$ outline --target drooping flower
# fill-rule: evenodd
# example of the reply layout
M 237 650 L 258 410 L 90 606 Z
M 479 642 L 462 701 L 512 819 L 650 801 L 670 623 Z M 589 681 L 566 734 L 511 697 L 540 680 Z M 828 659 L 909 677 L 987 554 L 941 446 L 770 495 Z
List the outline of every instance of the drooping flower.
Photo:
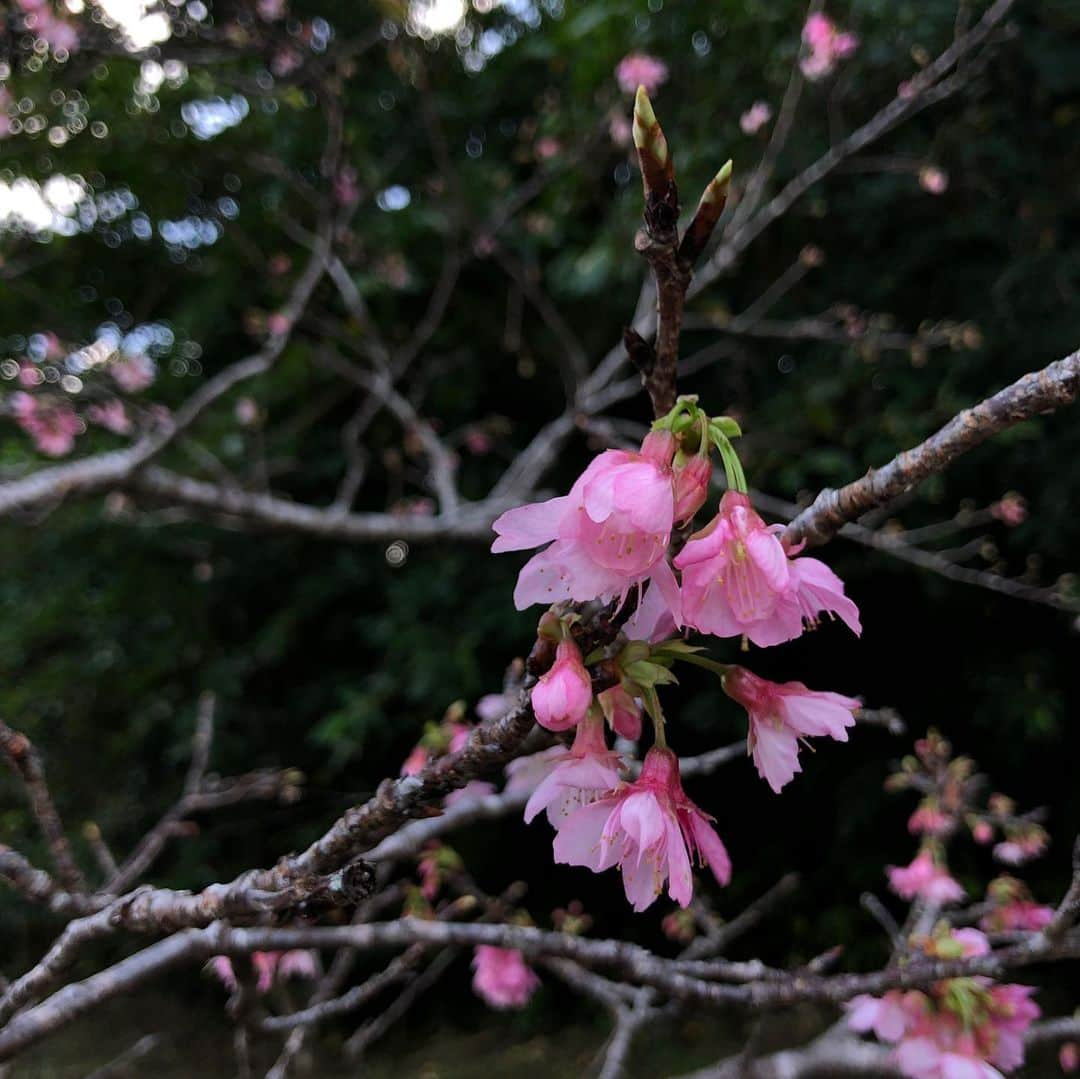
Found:
M 951 877 L 946 869 L 938 865 L 928 849 L 922 849 L 908 867 L 887 867 L 887 873 L 891 889 L 903 899 L 910 901 L 917 897 L 926 901 L 939 904 L 957 901 L 965 897 L 964 889 Z
M 723 495 L 718 514 L 706 527 L 691 537 L 674 561 L 682 571 L 681 620 L 699 631 L 721 637 L 744 636 L 763 648 L 799 637 L 806 623 L 813 625 L 822 610 L 838 615 L 856 634 L 862 633 L 857 607 L 844 593 L 843 583 L 823 562 L 807 557 L 790 558 L 776 535 L 783 526 L 767 526 L 750 505 L 748 495 L 730 489 Z
M 757 101 L 746 111 L 740 117 L 740 127 L 744 134 L 751 135 L 755 134 L 772 119 L 772 107 L 764 101 Z
M 516 758 L 505 766 L 507 781 L 504 792 L 508 794 L 531 795 L 550 772 L 552 768 L 559 759 L 569 753 L 569 748 L 560 744 L 536 753 Z
M 723 687 L 726 693 L 745 707 L 749 717 L 748 748 L 760 775 L 777 794 L 801 769 L 798 759 L 799 740 L 806 737 L 827 736 L 839 741 L 848 741 L 847 729 L 855 724 L 854 711 L 861 705 L 857 699 L 830 692 L 811 691 L 801 682 L 776 683 L 760 678 L 744 668 L 735 666 L 724 676 Z
M 472 981 L 473 990 L 490 1006 L 497 1009 L 517 1009 L 525 1006 L 541 983 L 534 971 L 526 964 L 520 951 L 482 945 L 476 948 L 472 963 L 474 974 Z
M 538 723 L 551 731 L 562 731 L 572 728 L 583 719 L 592 700 L 592 689 L 591 680 L 582 660 L 581 652 L 572 640 L 567 639 L 559 642 L 554 663 L 550 670 L 540 678 L 532 693 L 532 705 Z
M 712 476 L 712 464 L 709 457 L 694 455 L 687 459 L 685 463 L 676 467 L 674 475 L 675 493 L 674 519 L 677 524 L 690 521 L 706 501 Z
M 621 868 L 626 895 L 634 910 L 640 912 L 653 903 L 667 884 L 668 895 L 685 908 L 692 898 L 691 855 L 695 853 L 703 864 L 707 864 L 720 885 L 729 883 L 732 868 L 726 849 L 710 824 L 711 819 L 693 804 L 682 789 L 677 758 L 669 749 L 654 746 L 645 757 L 640 777 L 606 797 L 575 811 L 564 823 L 553 844 L 556 862 L 584 866 L 597 873 L 617 865 Z
M 641 737 L 642 727 L 642 708 L 636 699 L 619 684 L 597 694 L 597 700 L 605 718 L 615 733 L 631 741 L 636 741 Z
M 828 76 L 834 69 L 838 61 L 851 55 L 859 45 L 859 38 L 852 33 L 839 31 L 831 19 L 823 13 L 815 12 L 808 16 L 802 32 L 802 39 L 807 51 L 800 61 L 800 67 L 807 80 L 816 81 Z
M 674 578 L 664 558 L 674 522 L 674 490 L 671 464 L 676 442 L 670 432 L 662 431 L 646 435 L 640 453 L 609 450 L 598 455 L 574 484 L 569 495 L 523 506 L 503 513 L 492 525 L 498 537 L 490 548 L 496 553 L 551 544 L 530 559 L 519 575 L 514 595 L 515 606 L 520 610 L 537 603 L 548 605 L 559 600 L 623 599 L 634 584 L 653 578 L 669 593 L 675 592 Z
M 551 826 L 558 830 L 565 824 L 571 813 L 617 787 L 620 781 L 620 754 L 607 748 L 604 733 L 604 719 L 594 711 L 585 717 L 577 726 L 573 746 L 569 752 L 552 759 L 550 771 L 533 792 L 525 808 L 524 819 L 528 824 L 544 809 Z
M 639 86 L 644 86 L 647 94 L 653 95 L 660 86 L 667 81 L 669 73 L 667 65 L 657 58 L 647 54 L 633 52 L 626 55 L 619 62 L 615 71 L 616 79 L 622 92 L 633 95 Z

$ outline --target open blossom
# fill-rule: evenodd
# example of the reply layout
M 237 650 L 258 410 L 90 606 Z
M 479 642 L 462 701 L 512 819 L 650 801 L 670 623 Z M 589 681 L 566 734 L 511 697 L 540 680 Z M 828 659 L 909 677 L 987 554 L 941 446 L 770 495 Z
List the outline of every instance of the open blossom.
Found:
M 557 831 L 565 824 L 571 813 L 617 787 L 620 781 L 620 754 L 608 749 L 605 741 L 603 718 L 594 712 L 583 719 L 577 726 L 573 745 L 569 752 L 552 759 L 550 771 L 533 792 L 525 808 L 524 818 L 527 824 L 545 809 L 548 820 Z
M 819 11 L 808 16 L 802 32 L 802 39 L 807 51 L 800 61 L 800 67 L 806 78 L 812 81 L 820 80 L 832 72 L 838 61 L 849 56 L 858 48 L 859 38 L 851 33 L 839 31 L 830 18 Z
M 783 526 L 766 526 L 744 494 L 730 489 L 722 498 L 718 514 L 704 529 L 692 536 L 677 557 L 674 564 L 682 570 L 681 617 L 684 624 L 718 637 L 745 636 L 763 648 L 801 636 L 805 622 L 813 625 L 822 610 L 838 615 L 856 635 L 862 632 L 857 608 L 844 593 L 843 583 L 823 562 L 807 557 L 790 558 L 776 535 Z
M 987 932 L 1038 931 L 1043 929 L 1052 921 L 1054 914 L 1053 908 L 1025 899 L 1016 899 L 1003 904 L 981 918 L 979 922 L 980 928 Z
M 540 980 L 532 969 L 526 964 L 520 951 L 482 945 L 476 948 L 472 963 L 474 974 L 472 981 L 473 990 L 490 1006 L 497 1009 L 523 1008 L 540 985 Z
M 110 365 L 109 372 L 120 389 L 127 393 L 137 393 L 147 388 L 154 382 L 156 375 L 154 363 L 149 357 L 140 354 L 117 361 Z
M 740 127 L 744 134 L 753 135 L 772 119 L 772 108 L 767 102 L 757 101 L 746 111 L 740 116 Z
M 711 820 L 688 799 L 680 784 L 678 760 L 670 750 L 653 746 L 645 757 L 640 777 L 606 797 L 575 811 L 563 824 L 553 844 L 556 862 L 584 866 L 598 873 L 617 865 L 621 868 L 626 896 L 637 913 L 651 905 L 667 884 L 668 895 L 685 908 L 692 898 L 691 856 L 695 853 L 709 867 L 720 885 L 729 883 L 732 868 L 726 849 L 710 824 Z
M 669 72 L 666 64 L 657 58 L 644 53 L 630 53 L 623 57 L 617 65 L 615 73 L 619 87 L 624 93 L 634 94 L 639 86 L 643 86 L 649 95 L 653 95 L 660 86 L 667 81 Z
M 43 400 L 21 391 L 11 395 L 10 402 L 12 414 L 19 427 L 29 435 L 38 451 L 50 457 L 66 456 L 74 448 L 75 438 L 85 429 L 81 420 L 66 400 Z
M 569 753 L 569 748 L 560 744 L 539 752 L 514 759 L 504 767 L 507 780 L 504 790 L 505 794 L 524 794 L 531 795 L 545 778 L 549 775 L 556 762 Z
M 749 717 L 748 748 L 760 775 L 777 794 L 801 769 L 798 759 L 799 740 L 806 737 L 827 736 L 839 741 L 848 741 L 847 729 L 855 724 L 854 713 L 860 703 L 857 699 L 830 692 L 811 691 L 801 682 L 776 683 L 760 678 L 744 668 L 735 666 L 724 676 L 723 686 L 726 693 L 745 707 Z
M 605 718 L 616 734 L 631 741 L 636 741 L 641 737 L 642 725 L 642 708 L 638 701 L 619 684 L 597 694 L 597 700 Z
M 965 893 L 962 887 L 951 877 L 946 869 L 936 864 L 929 850 L 923 849 L 908 867 L 889 866 L 887 870 L 890 887 L 901 898 L 910 901 L 917 897 L 926 901 L 940 904 L 957 901 L 964 898 Z
M 555 662 L 549 671 L 541 677 L 532 692 L 532 705 L 538 723 L 551 731 L 560 731 L 572 728 L 583 719 L 592 700 L 591 680 L 582 660 L 581 652 L 573 641 L 565 640 L 558 643 Z
M 1033 828 L 1025 832 L 1018 833 L 995 845 L 993 849 L 993 856 L 997 861 L 1010 865 L 1020 865 L 1042 855 L 1045 851 L 1048 844 L 1046 833 L 1040 828 Z
M 559 600 L 623 599 L 634 584 L 653 578 L 670 594 L 676 593 L 675 580 L 664 558 L 674 522 L 674 488 L 671 464 L 676 442 L 669 431 L 649 433 L 639 453 L 609 450 L 598 455 L 574 484 L 569 495 L 512 509 L 501 515 L 492 525 L 498 536 L 490 549 L 496 553 L 551 544 L 532 558 L 520 572 L 514 594 L 515 605 L 520 611 L 537 602 L 548 605 Z

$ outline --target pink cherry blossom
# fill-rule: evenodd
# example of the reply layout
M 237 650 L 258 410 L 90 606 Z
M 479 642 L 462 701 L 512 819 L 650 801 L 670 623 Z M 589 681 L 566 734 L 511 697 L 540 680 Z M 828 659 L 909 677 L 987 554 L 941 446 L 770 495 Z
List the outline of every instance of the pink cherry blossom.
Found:
M 749 716 L 748 748 L 760 775 L 777 794 L 801 769 L 798 759 L 800 738 L 823 736 L 846 742 L 848 738 L 847 729 L 855 724 L 854 711 L 861 705 L 857 699 L 830 692 L 812 691 L 800 682 L 776 683 L 760 678 L 744 668 L 733 666 L 724 677 L 723 686 L 726 693 L 745 707 Z
M 335 199 L 340 206 L 353 206 L 359 201 L 361 193 L 356 170 L 349 165 L 340 170 L 335 178 L 333 188 Z
M 605 740 L 603 718 L 594 712 L 582 719 L 576 729 L 574 742 L 570 751 L 553 759 L 551 769 L 533 792 L 525 808 L 524 819 L 528 824 L 544 809 L 549 822 L 557 831 L 565 824 L 571 813 L 617 787 L 620 781 L 620 754 L 608 749 Z
M 316 953 L 308 949 L 294 949 L 284 952 L 280 957 L 277 969 L 277 976 L 279 980 L 291 978 L 299 978 L 305 980 L 312 980 L 318 976 L 318 966 L 316 960 Z
M 67 401 L 42 399 L 20 391 L 11 395 L 10 404 L 12 415 L 19 427 L 29 435 L 38 451 L 47 456 L 58 457 L 67 455 L 74 448 L 75 438 L 84 431 L 84 424 Z
M 852 999 L 847 1005 L 847 1023 L 854 1030 L 861 1033 L 873 1032 L 878 1039 L 885 1042 L 894 1043 L 902 1038 L 922 1009 L 925 999 L 922 993 L 905 993 L 899 990 L 890 990 L 879 998 L 863 994 Z
M 277 966 L 281 953 L 275 952 L 254 951 L 251 955 L 251 962 L 257 977 L 256 992 L 263 995 L 273 987 Z
M 75 26 L 55 14 L 49 5 L 42 0 L 16 0 L 26 15 L 27 28 L 38 37 L 46 42 L 53 51 L 74 51 L 79 46 L 79 35 Z
M 1046 835 L 1041 829 L 1033 830 L 1027 832 L 1014 834 L 993 848 L 993 856 L 997 861 L 1010 865 L 1019 865 L 1043 855 L 1048 844 Z
M 988 845 L 993 839 L 994 832 L 991 824 L 983 820 L 979 820 L 972 826 L 972 836 L 974 841 L 981 845 Z
M 991 514 L 1009 527 L 1015 527 L 1023 523 L 1027 517 L 1027 504 L 1023 496 L 1015 492 L 1010 492 L 989 507 Z
M 147 388 L 155 381 L 156 371 L 153 361 L 145 355 L 137 355 L 116 361 L 110 365 L 109 372 L 120 389 L 127 393 L 137 393 Z
M 291 326 L 291 320 L 287 314 L 281 311 L 272 313 L 267 317 L 266 324 L 267 332 L 273 336 L 280 336 L 288 333 Z
M 1055 914 L 1053 908 L 1025 899 L 1016 899 L 1003 904 L 981 918 L 979 924 L 982 929 L 989 932 L 1032 931 L 1039 931 L 1049 924 Z
M 949 183 L 948 173 L 936 165 L 925 165 L 918 171 L 918 181 L 921 188 L 932 195 L 941 195 L 947 190 Z
M 512 693 L 486 694 L 478 700 L 475 706 L 476 715 L 483 721 L 489 721 L 498 719 L 517 703 L 517 693 Z
M 532 691 L 532 706 L 538 723 L 551 731 L 560 731 L 572 728 L 583 719 L 592 700 L 591 679 L 582 661 L 581 652 L 572 640 L 565 640 L 558 643 L 555 662 L 549 671 L 541 677 Z
M 548 160 L 555 157 L 561 152 L 562 146 L 559 140 L 551 136 L 543 136 L 535 143 L 534 152 L 537 160 L 542 161 Z
M 940 904 L 957 901 L 965 897 L 964 889 L 949 875 L 947 870 L 936 864 L 929 850 L 923 848 L 908 867 L 889 866 L 887 870 L 890 887 L 899 897 L 910 901 L 917 897 L 928 902 Z
M 87 418 L 92 422 L 118 435 L 127 435 L 132 429 L 132 423 L 121 400 L 113 399 L 102 404 L 89 406 L 86 411 Z
M 531 795 L 551 771 L 560 758 L 564 757 L 570 752 L 567 747 L 560 744 L 540 752 L 517 758 L 506 765 L 505 770 L 507 781 L 504 791 L 508 794 Z
M 712 465 L 709 458 L 694 455 L 687 460 L 683 466 L 675 468 L 674 479 L 675 502 L 674 519 L 677 524 L 690 521 L 706 501 L 712 476 Z
M 699 631 L 721 637 L 744 636 L 763 648 L 801 636 L 805 624 L 814 625 L 821 610 L 838 615 L 856 634 L 862 633 L 857 607 L 844 593 L 842 581 L 822 562 L 807 557 L 790 558 L 776 535 L 783 526 L 766 526 L 750 504 L 747 495 L 730 489 L 723 496 L 717 516 L 689 540 L 674 562 L 682 570 L 681 621 Z
M 751 135 L 755 134 L 772 119 L 772 107 L 764 101 L 757 101 L 746 111 L 740 116 L 740 127 L 744 134 Z
M 259 18 L 265 21 L 275 21 L 282 18 L 285 14 L 286 10 L 286 0 L 257 0 L 256 9 Z
M 955 825 L 955 818 L 942 810 L 934 803 L 924 803 L 914 811 L 908 821 L 908 829 L 911 834 L 918 835 L 923 834 L 935 836 L 945 835 L 952 831 Z
M 634 52 L 626 55 L 619 62 L 615 70 L 616 79 L 622 92 L 633 95 L 639 86 L 643 86 L 649 95 L 653 95 L 663 83 L 667 81 L 669 73 L 667 65 L 657 58 L 647 54 Z
M 1080 1044 L 1073 1042 L 1064 1042 L 1060 1048 L 1058 1058 L 1060 1067 L 1063 1073 L 1072 1074 L 1080 1070 Z
M 669 594 L 676 592 L 674 577 L 664 559 L 674 522 L 674 489 L 671 463 L 676 443 L 669 431 L 649 433 L 639 453 L 609 450 L 596 457 L 572 487 L 569 495 L 507 511 L 492 525 L 498 536 L 491 548 L 494 553 L 550 545 L 532 557 L 520 573 L 514 595 L 515 606 L 520 610 L 538 602 L 547 605 L 560 600 L 623 599 L 633 585 L 653 578 Z
M 423 771 L 429 760 L 429 751 L 424 745 L 418 744 L 412 750 L 402 765 L 400 772 L 401 776 L 414 776 Z
M 471 780 L 465 786 L 450 793 L 444 798 L 444 806 L 449 808 L 455 805 L 475 802 L 494 793 L 496 789 L 495 785 L 487 781 Z
M 621 868 L 626 896 L 637 913 L 651 905 L 662 891 L 666 880 L 668 895 L 685 908 L 692 898 L 691 856 L 696 853 L 700 860 L 709 866 L 718 883 L 725 886 L 731 878 L 731 865 L 726 849 L 711 826 L 710 819 L 688 799 L 680 784 L 678 760 L 670 750 L 653 746 L 645 757 L 640 777 L 606 797 L 575 811 L 564 823 L 554 842 L 555 862 L 584 866 L 597 873 L 617 865 Z
M 823 13 L 816 12 L 808 16 L 802 32 L 802 40 L 807 50 L 799 64 L 805 77 L 813 82 L 819 80 L 832 73 L 838 61 L 849 56 L 858 48 L 859 38 L 851 33 L 839 31 L 831 19 Z
M 473 990 L 490 1006 L 497 1009 L 516 1009 L 524 1007 L 540 984 L 540 980 L 535 973 L 525 962 L 520 951 L 482 945 L 476 948 L 472 963 L 474 974 L 472 981 Z
M 599 693 L 596 698 L 605 718 L 616 734 L 631 741 L 636 741 L 641 737 L 642 725 L 642 708 L 636 699 L 619 684 Z
M 43 376 L 40 368 L 28 360 L 20 362 L 17 380 L 20 386 L 25 389 L 32 389 L 40 385 L 43 381 Z

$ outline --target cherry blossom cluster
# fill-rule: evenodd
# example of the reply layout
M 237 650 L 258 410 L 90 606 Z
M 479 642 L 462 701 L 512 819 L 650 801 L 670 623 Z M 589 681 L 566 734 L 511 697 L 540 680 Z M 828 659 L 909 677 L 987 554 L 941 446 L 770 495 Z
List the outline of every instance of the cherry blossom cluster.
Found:
M 871 1032 L 880 1040 L 894 1045 L 895 1064 L 902 1074 L 913 1079 L 994 1079 L 1021 1066 L 1024 1060 L 1024 1032 L 1042 1012 L 1030 998 L 1035 988 L 1018 984 L 997 984 L 984 976 L 947 979 L 923 991 L 892 990 L 879 998 L 863 995 L 849 1002 L 848 1023 L 857 1032 Z M 977 929 L 944 929 L 922 944 L 925 955 L 946 960 L 986 954 L 991 950 L 987 937 Z
M 830 75 L 839 62 L 853 54 L 860 43 L 856 34 L 839 30 L 833 21 L 824 12 L 815 12 L 808 16 L 802 32 L 802 39 L 805 49 L 800 65 L 803 74 L 809 81 L 818 81 Z
M 268 993 L 274 986 L 290 979 L 314 980 L 319 974 L 317 955 L 312 949 L 295 949 L 283 952 L 270 952 L 256 951 L 251 954 L 251 964 L 256 980 L 255 991 L 261 995 Z M 224 986 L 230 993 L 238 990 L 239 983 L 232 961 L 226 956 L 214 956 L 207 965 L 208 969 Z
M 532 787 L 525 813 L 527 822 L 544 812 L 555 831 L 554 860 L 599 872 L 619 866 L 627 899 L 637 912 L 648 908 L 664 889 L 684 909 L 693 897 L 692 864 L 695 858 L 724 886 L 731 878 L 731 862 L 710 818 L 689 799 L 682 787 L 677 757 L 669 747 L 658 687 L 676 682 L 671 666 L 684 661 L 720 675 L 725 692 L 745 708 L 749 719 L 748 750 L 760 775 L 776 793 L 799 772 L 799 741 L 816 736 L 846 741 L 859 701 L 839 694 L 813 691 L 800 682 L 772 683 L 739 666 L 714 662 L 677 633 L 687 630 L 767 647 L 797 638 L 826 611 L 860 634 L 859 614 L 838 577 L 821 562 L 784 548 L 778 526 L 768 527 L 752 508 L 741 464 L 731 441 L 742 433 L 729 417 L 709 417 L 692 397 L 682 397 L 646 436 L 639 451 L 606 450 L 591 462 L 566 495 L 505 512 L 495 523 L 494 552 L 543 548 L 521 569 L 513 598 L 518 610 L 539 603 L 553 605 L 540 621 L 539 634 L 551 642 L 555 660 L 531 692 L 536 722 L 556 734 L 573 731 L 573 741 L 514 764 L 511 782 Z M 579 617 L 570 604 L 598 600 L 624 611 L 637 599 L 614 646 L 584 657 L 575 637 Z M 715 516 L 671 557 L 673 542 L 708 500 L 714 450 L 722 457 L 727 486 Z M 629 744 L 641 738 L 644 714 L 652 721 L 654 740 L 635 779 L 622 748 L 608 748 L 606 727 Z

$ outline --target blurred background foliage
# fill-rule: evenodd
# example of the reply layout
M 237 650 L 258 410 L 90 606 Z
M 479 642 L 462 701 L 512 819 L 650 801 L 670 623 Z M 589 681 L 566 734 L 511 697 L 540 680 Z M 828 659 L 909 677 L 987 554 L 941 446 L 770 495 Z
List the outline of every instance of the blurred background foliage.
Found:
M 298 848 L 398 767 L 428 721 L 499 686 L 507 661 L 529 649 L 535 613 L 515 614 L 509 600 L 520 559 L 489 557 L 482 545 L 416 545 L 396 568 L 382 549 L 285 534 L 249 535 L 148 505 L 105 496 L 0 525 L 0 714 L 37 740 L 67 822 L 94 821 L 123 852 L 170 803 L 182 782 L 198 693 L 212 688 L 220 699 L 215 771 L 294 765 L 306 773 L 308 794 L 297 807 L 256 806 L 203 823 L 200 836 L 171 846 L 155 879 L 195 887 Z M 467 497 L 482 497 L 516 449 L 562 408 L 559 342 L 479 242 L 495 208 L 541 172 L 551 179 L 499 232 L 499 244 L 535 277 L 596 364 L 630 318 L 644 267 L 631 246 L 641 207 L 636 169 L 608 130 L 630 107 L 612 72 L 632 49 L 662 58 L 672 75 L 654 99 L 675 156 L 686 203 L 728 155 L 745 177 L 765 143 L 740 131 L 739 116 L 757 99 L 778 107 L 797 51 L 804 6 L 787 0 L 518 0 L 474 5 L 456 29 L 422 38 L 409 31 L 401 4 L 296 3 L 290 9 L 303 26 L 324 20 L 329 52 L 364 45 L 340 88 L 345 154 L 361 198 L 346 244 L 348 269 L 386 338 L 404 341 L 421 316 L 449 251 L 461 254 L 462 274 L 412 390 L 423 412 L 461 447 L 460 481 Z M 851 479 L 927 434 L 961 407 L 1071 350 L 1080 342 L 1080 13 L 1066 0 L 1018 6 L 992 56 L 961 93 L 919 115 L 813 189 L 690 308 L 717 321 L 745 309 L 811 244 L 819 261 L 769 314 L 787 320 L 851 304 L 850 317 L 907 333 L 947 326 L 948 346 L 883 349 L 869 336 L 838 343 L 731 336 L 727 355 L 680 386 L 744 422 L 743 459 L 753 486 L 789 500 Z M 0 236 L 0 357 L 17 357 L 35 331 L 85 343 L 103 323 L 167 325 L 154 399 L 175 407 L 209 374 L 251 351 L 308 253 L 296 238 L 312 231 L 327 110 L 303 75 L 270 77 L 265 53 L 200 51 L 178 36 L 157 55 L 185 58 L 183 75 L 140 90 L 140 57 L 85 48 L 65 62 L 12 67 L 7 89 L 53 123 L 72 100 L 91 125 L 58 147 L 27 131 L 0 141 L 0 179 L 81 174 L 99 202 L 119 191 L 121 207 L 65 237 L 10 229 Z M 1068 845 L 1080 819 L 1077 635 L 1069 615 L 950 582 L 838 539 L 825 554 L 865 612 L 860 642 L 836 626 L 751 658 L 757 672 L 853 694 L 900 710 L 914 736 L 936 724 L 1023 805 L 1047 804 L 1056 845 L 1027 875 L 1039 899 L 1051 900 L 1066 878 Z M 907 745 L 873 729 L 809 757 L 805 772 L 777 798 L 741 763 L 691 787 L 730 845 L 737 874 L 717 909 L 732 912 L 791 868 L 805 874 L 805 888 L 780 919 L 745 945 L 768 960 L 805 958 L 840 940 L 854 961 L 878 959 L 882 942 L 855 899 L 914 851 L 903 825 L 912 804 L 881 791 L 888 765 Z M 906 526 L 928 523 L 1020 490 L 1031 513 L 1016 529 L 994 523 L 976 563 L 1046 584 L 1080 568 L 1080 427 L 1069 411 L 1015 429 L 923 487 L 902 512 Z M 363 335 L 362 326 L 305 319 L 275 371 L 242 390 L 257 402 L 261 422 L 243 427 L 228 401 L 200 421 L 194 441 L 247 480 L 265 468 L 275 489 L 316 505 L 330 502 L 344 468 L 340 433 L 359 397 L 314 362 L 314 346 L 329 334 Z M 899 84 L 950 41 L 958 15 L 954 0 L 854 0 L 829 12 L 863 44 L 832 79 L 807 87 L 777 176 L 788 179 L 893 97 Z M 547 831 L 508 822 L 455 843 L 483 885 L 497 891 L 517 874 L 533 882 L 527 902 L 540 924 L 571 897 L 582 898 L 604 936 L 624 931 L 655 945 L 665 906 L 631 917 L 614 878 L 551 866 Z M 740 737 L 743 720 L 713 682 L 688 674 L 672 697 L 674 745 L 687 754 Z M 427 496 L 398 426 L 380 419 L 365 441 L 372 465 L 357 507 L 379 509 Z M 23 967 L 50 926 L 6 895 L 0 899 L 5 974 Z M 40 863 L 44 855 L 13 785 L 4 781 L 0 834 Z M 28 439 L 4 420 L 0 466 L 12 476 L 39 462 Z M 544 485 L 564 489 L 595 448 L 582 435 L 570 444 Z M 976 889 L 992 874 L 986 851 L 964 851 L 956 869 Z M 917 181 L 926 164 L 945 170 L 948 190 L 932 196 Z M 724 336 L 695 328 L 683 341 L 687 355 Z M 225 27 L 237 12 L 219 1 L 200 22 Z M 192 122 L 191 102 L 215 100 L 212 126 Z M 98 430 L 79 440 L 80 452 L 119 444 Z M 646 422 L 646 400 L 620 405 L 623 420 Z M 486 451 L 472 454 L 463 440 L 474 429 L 490 437 Z M 432 114 L 445 136 L 445 160 L 431 147 Z M 176 448 L 173 460 L 196 473 L 201 466 Z M 964 2 L 960 17 L 978 17 L 985 5 Z

